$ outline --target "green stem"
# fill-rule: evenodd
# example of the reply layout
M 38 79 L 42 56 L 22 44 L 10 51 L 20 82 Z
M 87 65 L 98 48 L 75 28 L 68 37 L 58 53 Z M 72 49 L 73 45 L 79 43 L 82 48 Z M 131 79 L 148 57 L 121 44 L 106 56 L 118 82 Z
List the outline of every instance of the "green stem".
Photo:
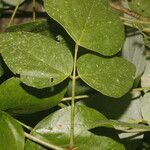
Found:
M 61 108 L 65 108 L 67 106 L 65 104 L 61 103 L 60 103 L 57 105 Z
M 16 120 L 18 123 L 30 131 L 34 130 L 33 129 L 33 128 L 17 120 Z
M 117 129 L 115 130 L 119 130 L 126 133 L 138 133 L 149 132 L 150 130 L 146 129 L 141 130 L 143 129 L 140 130 L 138 129 L 136 130 L 137 129 L 127 130 L 121 129 Z
M 150 90 L 150 87 L 143 87 L 141 88 L 137 88 L 131 90 L 134 92 L 142 91 L 146 90 Z
M 20 4 L 20 0 L 19 3 L 16 5 L 15 10 L 14 10 L 9 22 L 7 26 L 8 27 L 10 27 L 13 20 L 18 9 Z
M 75 93 L 76 79 L 76 72 L 77 58 L 78 49 L 79 47 L 77 43 L 75 46 L 74 60 L 73 64 L 73 68 L 72 83 L 72 93 L 71 108 L 71 112 L 70 116 L 71 114 L 70 119 L 70 148 L 73 148 L 74 146 L 74 124 L 75 110 Z
M 79 96 L 75 96 L 75 100 L 84 99 L 91 97 L 87 95 L 81 95 Z M 72 100 L 72 97 L 66 97 L 61 100 L 63 102 L 64 101 L 68 101 Z
M 25 132 L 24 134 L 26 138 L 37 143 L 42 145 L 50 149 L 59 150 L 65 150 L 65 149 L 56 145 L 49 143 L 43 141 Z
M 132 23 L 133 24 L 126 22 L 124 22 L 124 25 L 134 28 L 138 29 L 139 31 L 139 28 Z M 150 33 L 150 29 L 147 27 L 148 28 L 144 28 L 143 27 L 142 32 Z
M 135 23 L 144 24 L 150 25 L 150 21 L 146 21 L 140 20 L 131 19 L 123 17 L 120 17 L 121 20 L 131 23 Z
M 150 87 L 141 87 L 143 88 L 138 88 L 132 89 L 131 93 L 132 92 L 135 92 L 147 90 L 150 90 Z M 75 98 L 75 100 L 85 99 L 91 97 L 91 95 L 81 95 L 73 97 Z M 64 101 L 68 101 L 72 100 L 72 97 L 66 97 L 61 100 L 63 102 Z M 77 79 L 77 78 L 76 77 L 76 79 Z
M 96 123 L 95 121 L 94 125 L 93 123 L 94 127 L 103 126 L 110 125 L 109 127 L 113 128 L 111 127 L 113 127 L 117 130 L 125 132 L 138 132 L 136 133 L 144 132 L 148 132 L 150 131 L 150 127 L 146 125 L 142 124 L 138 124 L 126 122 L 124 122 L 116 120 L 111 120 L 112 119 L 108 120 L 102 120 L 98 122 L 100 123 Z
M 35 11 L 36 5 L 36 0 L 33 0 L 33 21 L 37 20 L 36 19 L 36 9 Z
M 76 75 L 76 79 L 79 79 L 81 77 L 77 76 Z M 72 75 L 70 75 L 71 80 L 72 79 Z

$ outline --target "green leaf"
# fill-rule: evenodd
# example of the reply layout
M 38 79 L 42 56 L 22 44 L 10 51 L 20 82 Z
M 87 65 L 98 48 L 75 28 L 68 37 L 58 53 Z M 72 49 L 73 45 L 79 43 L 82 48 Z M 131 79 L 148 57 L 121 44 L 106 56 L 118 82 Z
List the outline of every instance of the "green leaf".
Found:
M 71 74 L 73 65 L 73 61 L 71 53 L 65 42 L 58 42 L 51 38 L 46 36 L 40 35 L 42 34 L 23 32 L 10 32 L 12 33 L 8 33 L 0 34 L 0 41 L 1 39 L 0 47 L 3 59 L 10 69 L 14 74 L 20 75 L 20 80 L 24 83 L 30 86 L 32 86 L 38 88 L 42 88 L 56 85 L 63 81 Z
M 60 85 L 54 87 L 43 89 L 37 89 L 29 87 L 21 83 L 20 82 L 20 81 L 14 78 L 10 78 L 12 79 L 9 79 L 2 84 L 0 86 L 0 109 L 3 110 L 10 112 L 8 113 L 19 114 L 28 114 L 43 110 L 48 109 L 58 104 L 62 99 L 66 91 L 66 86 L 64 83 Z
M 106 126 L 111 125 L 111 126 L 122 130 L 130 132 L 128 131 L 132 131 L 131 132 L 133 131 L 135 132 L 136 130 L 137 134 L 139 132 L 150 131 L 150 127 L 146 125 L 143 125 L 135 123 L 131 123 L 125 122 L 114 120 L 108 120 L 104 121 L 100 121 L 95 123 L 95 125 L 100 126 Z
M 11 26 L 6 29 L 7 32 L 16 32 L 23 31 L 28 32 L 39 33 L 43 35 L 50 36 L 52 39 L 53 35 L 51 32 L 53 27 L 52 27 L 51 23 L 50 23 L 46 20 L 37 20 L 37 21 L 26 23 L 21 24 L 17 25 L 15 25 Z M 53 30 L 56 30 L 56 26 L 55 29 Z
M 47 21 L 48 20 L 36 20 L 36 21 L 25 23 L 15 25 L 11 26 L 6 29 L 7 32 L 16 32 L 20 31 L 33 32 L 37 33 L 45 30 L 48 30 L 49 25 Z
M 91 54 L 87 54 L 82 56 L 78 59 L 77 66 L 78 73 L 80 77 L 80 78 L 90 86 L 103 94 L 112 97 L 116 97 L 114 98 L 120 97 L 127 93 L 131 88 L 133 84 L 134 78 L 135 68 L 133 65 L 122 58 L 117 57 L 109 58 L 105 58 L 101 57 Z
M 98 111 L 105 115 L 107 118 L 120 121 L 123 122 L 127 122 L 124 124 L 121 124 L 117 126 L 113 126 L 117 129 L 121 129 L 120 128 L 124 130 L 125 129 L 129 131 L 130 129 L 134 128 L 134 127 L 130 127 L 134 124 L 130 124 L 127 128 L 126 123 L 135 123 L 135 124 L 136 125 L 142 120 L 141 107 L 141 93 L 139 92 L 131 92 L 118 99 L 105 96 L 101 94 L 98 94 L 94 96 L 89 97 L 86 101 L 84 98 L 84 100 L 77 103 L 81 103 L 81 102 L 87 106 L 97 110 Z M 137 147 L 142 141 L 144 134 L 137 134 L 138 130 L 140 131 L 144 130 L 140 127 L 142 126 L 138 126 L 139 129 L 131 130 L 134 131 L 130 133 L 126 133 L 122 132 L 118 134 L 121 139 L 121 142 L 123 142 L 125 146 L 126 144 L 127 149 L 132 150 L 136 149 Z M 144 125 L 144 129 L 145 131 L 145 127 Z M 137 128 L 136 126 L 135 127 L 136 128 Z
M 25 140 L 24 136 L 24 132 L 22 128 L 16 121 L 16 120 L 7 114 L 1 111 L 0 112 L 0 149 L 3 150 L 24 150 L 24 144 Z
M 23 3 L 25 0 L 1 0 L 4 2 L 10 5 L 14 5 L 15 7 L 15 5 Z
M 27 23 L 19 24 L 20 25 L 15 25 L 11 26 L 6 29 L 7 32 L 16 32 L 23 31 L 27 32 L 38 33 L 42 35 L 47 36 L 56 41 L 61 42 L 65 42 L 65 40 L 71 49 L 74 48 L 74 41 L 70 38 L 66 32 L 58 23 L 53 21 L 52 19 L 47 19 L 49 20 L 39 20 Z
M 108 118 L 110 119 L 123 121 L 126 122 L 131 122 L 135 120 L 141 120 L 142 118 L 140 109 L 141 103 L 141 98 L 140 100 L 141 94 L 138 92 L 131 92 L 127 94 L 120 98 L 114 98 L 103 95 L 99 93 L 92 96 L 92 95 L 87 99 L 85 99 L 81 101 L 77 102 L 78 103 L 82 102 L 84 104 L 91 108 L 95 109 L 103 114 Z
M 113 12 L 106 1 L 102 0 L 67 0 L 63 1 L 59 0 L 45 0 L 44 2 L 46 11 L 50 17 L 51 17 L 63 26 L 68 33 L 73 39 L 77 44 L 90 50 L 95 51 L 103 55 L 113 55 L 120 51 L 121 48 L 123 44 L 124 38 L 124 29 L 123 25 L 120 20 L 118 15 Z
M 114 149 L 117 147 L 118 150 L 124 150 L 124 148 L 122 144 L 121 144 L 109 137 L 105 136 L 105 134 L 101 135 L 96 135 L 87 130 L 91 128 L 95 122 L 95 121 L 102 120 L 107 120 L 103 115 L 93 109 L 87 107 L 83 105 L 77 105 L 75 108 L 75 147 L 76 147 L 81 150 L 98 150 L 96 149 L 107 150 Z M 53 143 L 60 146 L 67 148 L 69 146 L 70 126 L 70 107 L 66 107 L 66 108 L 60 110 L 50 115 L 43 120 L 35 127 L 31 133 L 31 134 L 40 139 L 44 141 Z M 34 150 L 32 149 L 41 150 L 45 150 L 42 147 L 30 141 L 27 141 L 25 148 L 27 150 Z
M 150 17 L 150 11 L 149 7 L 150 5 L 150 1 L 148 0 L 131 0 L 133 1 L 129 2 L 129 5 L 132 10 L 135 11 L 140 14 L 144 16 Z
M 136 66 L 136 70 L 135 77 L 136 78 L 140 77 L 143 73 L 145 69 L 146 63 L 145 56 L 143 54 L 145 50 L 144 42 L 143 40 L 143 36 L 139 33 L 135 32 L 134 35 L 132 32 L 132 36 L 129 36 L 127 37 L 125 42 L 124 45 L 122 52 L 123 57 L 132 63 Z

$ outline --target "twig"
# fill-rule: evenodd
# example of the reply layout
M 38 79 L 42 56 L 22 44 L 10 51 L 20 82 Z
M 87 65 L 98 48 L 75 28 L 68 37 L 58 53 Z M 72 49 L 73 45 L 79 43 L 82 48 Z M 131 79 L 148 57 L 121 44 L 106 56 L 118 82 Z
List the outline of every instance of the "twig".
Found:
M 34 130 L 33 129 L 33 128 L 23 123 L 18 120 L 16 120 L 18 123 L 30 131 Z
M 123 17 L 120 17 L 121 20 L 132 23 L 136 23 L 143 24 L 150 25 L 150 21 L 145 21 L 132 19 L 127 18 Z
M 131 90 L 134 92 L 147 90 L 150 90 L 150 87 L 143 87 L 141 88 L 137 88 Z
M 32 141 L 44 146 L 45 147 L 56 150 L 65 150 L 65 149 L 56 145 L 49 143 L 43 141 L 25 132 L 24 134 L 26 138 Z
M 75 46 L 74 60 L 73 64 L 73 68 L 72 83 L 72 95 L 71 106 L 70 121 L 70 148 L 72 149 L 74 146 L 74 124 L 75 110 L 75 93 L 76 89 L 75 91 L 76 85 L 76 71 L 77 59 L 77 55 L 79 47 L 77 43 Z
M 75 100 L 84 99 L 91 97 L 88 95 L 81 95 L 79 96 L 75 96 Z M 67 97 L 65 98 L 64 98 L 60 101 L 68 101 L 72 100 L 72 97 Z
M 124 25 L 135 28 L 139 30 L 140 29 L 136 26 L 132 24 L 125 22 L 124 21 Z M 142 32 L 149 33 L 150 33 L 150 28 L 146 28 L 142 29 Z
M 20 1 L 19 1 L 15 8 L 15 10 L 14 10 L 9 22 L 7 26 L 7 27 L 11 27 L 10 26 L 13 20 L 18 9 L 20 4 Z
M 128 15 L 133 17 L 142 21 L 150 22 L 150 18 L 141 16 L 141 15 L 133 11 L 128 9 L 128 8 L 123 7 L 123 6 L 111 1 L 112 0 L 109 0 L 109 3 L 112 8 L 122 13 L 128 14 Z
M 33 21 L 37 20 L 36 19 L 36 0 L 33 0 Z

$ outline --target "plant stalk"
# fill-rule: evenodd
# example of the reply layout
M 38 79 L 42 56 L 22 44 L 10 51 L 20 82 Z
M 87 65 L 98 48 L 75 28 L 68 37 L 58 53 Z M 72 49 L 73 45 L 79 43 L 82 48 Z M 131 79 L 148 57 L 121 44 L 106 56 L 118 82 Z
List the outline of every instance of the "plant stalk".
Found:
M 7 26 L 8 27 L 10 27 L 14 18 L 17 11 L 19 7 L 20 3 L 20 0 L 19 2 L 16 6 L 11 17 Z
M 148 17 L 141 16 L 141 15 L 133 11 L 128 9 L 128 8 L 123 7 L 122 5 L 117 3 L 118 2 L 113 2 L 113 0 L 109 0 L 109 3 L 111 7 L 118 11 L 122 13 L 124 13 L 128 15 L 133 17 L 142 21 L 150 22 L 150 18 Z
M 142 91 L 146 90 L 150 90 L 150 87 L 143 87 L 141 88 L 137 88 L 131 90 L 134 92 Z
M 139 24 L 150 25 L 150 21 L 145 21 L 136 19 L 135 21 L 135 19 L 131 19 L 123 17 L 120 17 L 120 19 L 126 22 L 132 23 L 136 24 L 134 23 Z
M 33 21 L 36 21 L 36 0 L 33 0 Z
M 42 145 L 50 149 L 59 150 L 65 150 L 65 149 L 56 145 L 49 143 L 43 141 L 25 132 L 24 134 L 26 138 L 37 143 Z
M 85 99 L 91 97 L 88 95 L 82 95 L 78 96 L 75 96 L 75 100 Z M 66 97 L 61 100 L 63 102 L 64 101 L 68 101 L 72 100 L 72 97 Z
M 25 128 L 29 130 L 30 131 L 34 130 L 33 129 L 33 128 L 23 123 L 18 120 L 16 120 L 17 122 Z
M 73 68 L 72 83 L 72 93 L 71 108 L 71 112 L 70 116 L 71 114 L 70 119 L 70 148 L 72 149 L 74 146 L 74 125 L 75 111 L 75 93 L 76 79 L 76 71 L 77 59 L 77 55 L 79 47 L 77 43 L 75 46 L 74 60 L 73 64 Z

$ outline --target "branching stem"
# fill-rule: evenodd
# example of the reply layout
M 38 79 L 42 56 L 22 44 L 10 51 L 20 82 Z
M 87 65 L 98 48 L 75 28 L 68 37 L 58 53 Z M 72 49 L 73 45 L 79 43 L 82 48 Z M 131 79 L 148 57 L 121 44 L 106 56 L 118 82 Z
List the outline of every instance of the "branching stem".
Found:
M 33 129 L 33 128 L 23 123 L 18 120 L 16 120 L 18 123 L 30 131 L 34 130 Z
M 88 95 L 81 95 L 79 96 L 75 96 L 75 100 L 84 99 L 91 97 Z M 72 100 L 72 97 L 66 97 L 61 100 L 62 101 L 68 101 Z
M 150 87 L 144 87 L 140 88 L 136 88 L 131 91 L 135 92 L 147 90 L 150 90 Z
M 72 83 L 72 93 L 71 108 L 71 112 L 70 116 L 71 114 L 70 119 L 70 148 L 72 149 L 74 146 L 74 123 L 75 109 L 75 93 L 76 79 L 76 71 L 77 59 L 77 55 L 79 46 L 76 44 L 75 47 L 74 60 L 73 64 L 73 68 Z
M 126 22 L 132 23 L 136 24 L 134 23 L 139 24 L 150 25 L 150 21 L 145 21 L 132 19 L 127 18 L 123 17 L 120 17 L 120 19 Z
M 109 3 L 111 7 L 118 11 L 122 13 L 124 13 L 137 19 L 143 21 L 150 22 L 150 18 L 148 17 L 144 17 L 137 13 L 131 10 L 129 10 L 129 9 L 124 7 L 116 2 L 114 2 L 111 0 L 109 0 Z
M 141 15 L 131 10 L 129 10 L 129 9 L 122 6 L 121 3 L 117 3 L 120 1 L 115 2 L 111 0 L 109 0 L 109 3 L 112 8 L 122 13 L 124 13 L 132 17 L 132 19 L 121 17 L 120 16 L 121 20 L 125 21 L 124 22 L 124 25 L 139 29 L 138 26 L 134 25 L 136 24 L 149 25 L 150 23 L 150 18 L 148 17 L 141 16 Z M 150 29 L 147 27 L 148 28 L 143 28 L 142 31 L 148 33 L 150 33 Z
M 37 143 L 50 149 L 59 150 L 65 150 L 65 149 L 56 145 L 49 143 L 43 141 L 25 132 L 26 133 L 24 133 L 26 138 Z

